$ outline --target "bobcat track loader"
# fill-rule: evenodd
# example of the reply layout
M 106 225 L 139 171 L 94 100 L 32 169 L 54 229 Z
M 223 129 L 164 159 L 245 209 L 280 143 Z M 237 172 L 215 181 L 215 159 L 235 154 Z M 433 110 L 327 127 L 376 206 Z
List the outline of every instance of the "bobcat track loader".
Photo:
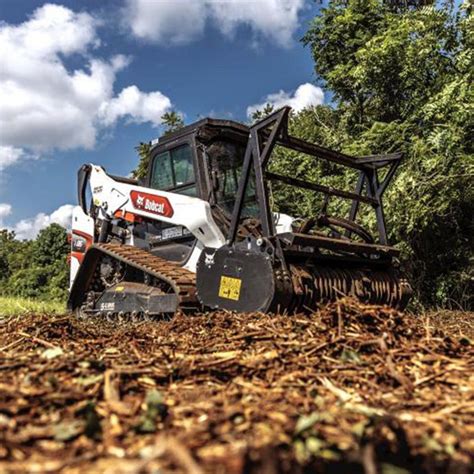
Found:
M 169 316 L 179 311 L 194 312 L 217 308 L 235 311 L 289 312 L 310 311 L 319 304 L 350 295 L 366 302 L 404 309 L 411 295 L 411 288 L 398 266 L 396 249 L 388 244 L 382 201 L 382 196 L 402 159 L 400 153 L 355 158 L 290 136 L 288 132 L 289 107 L 284 107 L 250 127 L 227 120 L 204 119 L 160 139 L 153 147 L 147 177 L 141 182 L 108 174 L 102 167 L 90 164 L 83 165 L 78 172 L 78 204 L 73 213 L 71 252 L 71 284 L 68 304 L 70 309 L 84 316 L 134 315 Z M 290 149 L 341 169 L 350 168 L 358 177 L 353 190 L 338 189 L 295 177 L 292 168 L 285 175 L 274 173 L 271 166 L 276 146 Z M 317 215 L 292 216 L 273 210 L 271 203 L 271 183 L 321 195 L 321 209 Z M 377 232 L 373 235 L 356 222 L 361 205 L 375 213 Z M 329 199 L 348 200 L 347 216 L 328 215 Z

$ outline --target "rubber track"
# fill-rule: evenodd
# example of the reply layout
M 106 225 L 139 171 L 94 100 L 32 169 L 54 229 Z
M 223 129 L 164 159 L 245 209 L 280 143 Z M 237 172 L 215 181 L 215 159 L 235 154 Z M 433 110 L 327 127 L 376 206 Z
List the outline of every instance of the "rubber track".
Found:
M 100 250 L 101 252 L 142 271 L 168 284 L 178 296 L 180 308 L 193 309 L 197 310 L 201 308 L 196 295 L 196 283 L 195 274 L 188 270 L 181 267 L 174 263 L 154 255 L 147 251 L 132 246 L 110 243 L 105 244 L 94 244 L 94 248 Z

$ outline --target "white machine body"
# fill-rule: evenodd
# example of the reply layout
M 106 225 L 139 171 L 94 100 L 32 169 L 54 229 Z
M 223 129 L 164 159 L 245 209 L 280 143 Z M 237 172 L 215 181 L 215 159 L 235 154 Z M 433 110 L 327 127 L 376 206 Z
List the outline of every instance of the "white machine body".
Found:
M 197 239 L 191 254 L 183 266 L 190 271 L 195 272 L 197 261 L 204 247 L 218 248 L 225 244 L 225 238 L 212 216 L 211 209 L 209 203 L 201 199 L 181 194 L 161 191 L 120 181 L 108 175 L 102 166 L 90 165 L 89 186 L 93 205 L 96 210 L 95 219 L 84 212 L 81 206 L 76 206 L 73 211 L 72 224 L 71 262 L 70 285 L 72 285 L 87 248 L 97 240 L 97 220 L 111 222 L 122 220 L 128 221 L 129 226 L 125 231 L 124 245 L 141 246 L 134 236 L 133 225 L 143 219 L 154 221 L 159 221 L 183 227 Z M 291 232 L 293 218 L 285 214 L 275 213 L 275 225 L 278 233 Z

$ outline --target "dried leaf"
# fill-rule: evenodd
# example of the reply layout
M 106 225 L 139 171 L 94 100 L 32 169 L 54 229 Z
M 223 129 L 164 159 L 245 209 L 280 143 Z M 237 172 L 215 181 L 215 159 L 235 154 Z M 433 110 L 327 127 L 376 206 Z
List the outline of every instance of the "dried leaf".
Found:
M 353 363 L 358 364 L 362 363 L 362 359 L 356 351 L 346 348 L 344 348 L 341 353 L 340 358 L 341 361 L 345 362 L 349 362 Z
M 313 427 L 315 423 L 319 421 L 321 417 L 319 413 L 315 412 L 312 413 L 308 415 L 306 415 L 300 416 L 297 421 L 295 428 L 295 434 L 297 435 Z
M 54 347 L 56 348 L 49 348 L 44 350 L 41 354 L 42 357 L 49 360 L 62 356 L 64 354 L 63 350 L 59 347 Z
M 53 429 L 54 435 L 55 440 L 60 441 L 68 441 L 73 439 L 83 433 L 84 429 L 84 422 L 76 420 L 70 421 L 65 421 L 55 425 Z
M 79 377 L 75 379 L 74 380 L 75 383 L 84 387 L 87 387 L 93 385 L 102 381 L 103 379 L 103 375 L 101 374 L 97 374 L 99 375 L 93 375 L 85 377 Z

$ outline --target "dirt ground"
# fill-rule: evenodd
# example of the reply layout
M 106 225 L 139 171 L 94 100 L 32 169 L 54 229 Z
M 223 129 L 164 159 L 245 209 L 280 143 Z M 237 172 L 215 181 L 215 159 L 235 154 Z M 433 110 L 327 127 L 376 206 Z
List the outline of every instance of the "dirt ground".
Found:
M 0 321 L 0 472 L 131 473 L 186 472 L 192 473 L 289 472 L 329 472 L 401 474 L 409 472 L 472 473 L 474 464 L 474 319 L 473 313 L 439 312 L 423 316 L 407 316 L 389 309 L 363 305 L 347 300 L 324 308 L 310 316 L 269 316 L 257 314 L 214 313 L 190 317 L 178 316 L 171 321 L 125 322 L 80 321 L 68 316 L 22 316 Z

